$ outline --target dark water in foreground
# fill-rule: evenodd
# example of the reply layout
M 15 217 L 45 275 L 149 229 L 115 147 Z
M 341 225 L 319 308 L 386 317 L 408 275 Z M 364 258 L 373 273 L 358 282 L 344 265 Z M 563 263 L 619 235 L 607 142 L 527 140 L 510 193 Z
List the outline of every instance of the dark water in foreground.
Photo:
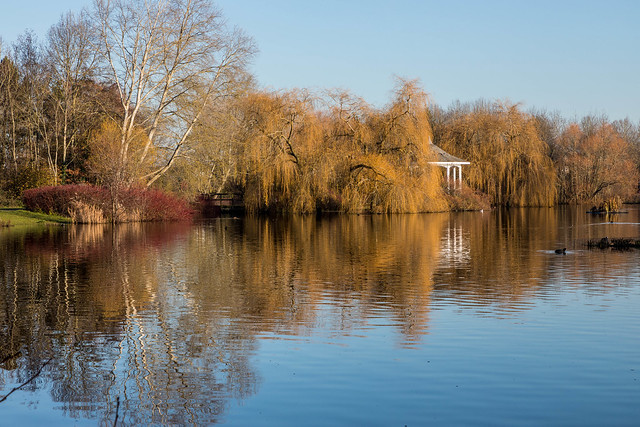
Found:
M 482 213 L 274 219 L 221 219 L 204 224 L 53 228 L 30 232 L 0 229 L 0 399 L 40 371 L 35 379 L 0 403 L 0 425 L 112 425 L 117 415 L 119 424 L 342 425 L 640 425 L 640 251 L 588 250 L 582 244 L 591 237 L 640 237 L 638 209 L 610 218 L 586 215 L 583 209 L 558 208 Z M 556 255 L 552 249 L 567 247 L 567 255 Z

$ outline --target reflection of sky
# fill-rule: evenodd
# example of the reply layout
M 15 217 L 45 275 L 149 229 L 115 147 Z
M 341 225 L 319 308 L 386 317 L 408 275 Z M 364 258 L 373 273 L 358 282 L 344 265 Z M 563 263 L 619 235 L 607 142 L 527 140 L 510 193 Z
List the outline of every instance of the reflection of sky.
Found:
M 264 384 L 258 394 L 245 401 L 231 403 L 226 419 L 230 424 L 249 425 L 259 419 L 261 425 L 317 425 L 358 424 L 365 420 L 378 425 L 423 425 L 433 422 L 451 425 L 513 425 L 526 421 L 535 424 L 633 424 L 640 415 L 637 383 L 640 379 L 638 364 L 640 324 L 640 286 L 610 295 L 587 296 L 571 291 L 560 291 L 554 300 L 537 300 L 527 311 L 513 312 L 506 316 L 483 316 L 474 311 L 462 310 L 455 304 L 443 304 L 431 312 L 429 333 L 416 348 L 398 348 L 390 337 L 390 328 L 376 328 L 360 335 L 335 337 L 329 345 L 315 333 L 308 337 L 261 340 L 257 368 L 264 376 Z M 602 309 L 613 303 L 616 309 Z
M 23 389 L 15 393 L 6 400 L 0 404 L 1 424 L 7 420 L 11 420 L 12 425 L 21 426 L 45 426 L 49 427 L 62 426 L 66 427 L 72 424 L 75 426 L 96 426 L 96 420 L 82 418 L 70 420 L 69 416 L 62 411 L 60 402 L 53 402 L 50 391 L 44 384 L 51 380 L 37 379 L 38 387 L 35 391 L 27 389 Z M 0 389 L 0 393 L 4 393 L 9 387 L 5 387 L 4 389 Z M 17 383 L 11 386 L 17 386 L 21 384 Z M 25 415 L 25 409 L 29 410 Z

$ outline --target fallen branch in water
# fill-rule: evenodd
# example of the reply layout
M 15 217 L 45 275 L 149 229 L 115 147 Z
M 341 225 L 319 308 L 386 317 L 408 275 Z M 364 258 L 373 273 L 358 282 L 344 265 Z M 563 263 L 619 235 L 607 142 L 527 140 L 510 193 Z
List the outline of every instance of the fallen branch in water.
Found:
M 623 249 L 640 248 L 640 240 L 636 239 L 628 238 L 614 238 L 610 239 L 607 237 L 600 239 L 592 239 L 587 241 L 586 246 L 590 248 L 596 248 L 603 249 L 610 248 L 619 249 Z
M 51 362 L 52 358 L 50 358 L 42 365 L 34 375 L 25 382 L 19 386 L 14 388 L 7 394 L 4 397 L 0 398 L 0 403 L 6 400 L 10 395 L 16 391 L 20 390 L 20 389 L 28 384 L 40 375 L 44 367 Z
M 118 418 L 119 414 L 120 398 L 118 395 L 117 400 L 116 409 L 116 413 L 114 422 L 113 426 L 116 427 L 117 425 Z

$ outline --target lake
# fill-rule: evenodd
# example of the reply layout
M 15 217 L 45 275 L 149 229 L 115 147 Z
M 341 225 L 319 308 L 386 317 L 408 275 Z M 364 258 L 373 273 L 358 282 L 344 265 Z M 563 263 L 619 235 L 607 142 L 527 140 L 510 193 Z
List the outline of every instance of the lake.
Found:
M 640 237 L 640 214 L 637 206 L 625 206 L 629 213 L 606 216 L 585 214 L 585 208 L 571 207 L 414 215 L 347 215 L 280 218 L 223 218 L 191 224 L 132 224 L 117 226 L 68 226 L 33 229 L 0 229 L 0 400 L 0 424 L 49 425 L 222 424 L 248 426 L 319 425 L 416 426 L 427 425 L 638 425 L 640 418 L 640 250 L 587 249 L 586 240 L 605 237 Z M 553 250 L 567 247 L 566 255 Z

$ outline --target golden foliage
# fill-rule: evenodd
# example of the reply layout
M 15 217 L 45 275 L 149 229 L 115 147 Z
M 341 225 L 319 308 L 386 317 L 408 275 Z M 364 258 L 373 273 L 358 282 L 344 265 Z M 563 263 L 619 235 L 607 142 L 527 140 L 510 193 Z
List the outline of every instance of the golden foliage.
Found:
M 146 132 L 136 127 L 127 143 L 127 151 L 123 147 L 121 130 L 118 124 L 106 118 L 101 125 L 91 136 L 89 143 L 89 150 L 90 154 L 87 163 L 87 167 L 99 183 L 117 188 L 129 185 L 149 170 L 153 161 L 153 148 L 152 153 L 144 163 L 139 163 L 135 158 L 144 151 L 147 140 Z
M 555 169 L 549 156 L 547 144 L 541 139 L 533 117 L 520 111 L 517 105 L 502 103 L 485 104 L 480 102 L 471 109 L 453 111 L 437 123 L 437 131 L 436 140 L 443 149 L 472 163 L 465 174 L 470 186 L 489 195 L 493 205 L 534 206 L 550 206 L 556 202 L 557 198 Z
M 236 107 L 240 132 L 236 131 L 238 160 L 233 181 L 240 184 L 244 191 L 245 206 L 252 212 L 268 210 L 307 213 L 322 209 L 338 209 L 349 212 L 418 212 L 447 209 L 446 202 L 441 196 L 440 175 L 429 162 L 432 154 L 429 145 L 431 134 L 425 93 L 417 87 L 417 82 L 400 82 L 395 98 L 389 107 L 382 111 L 376 111 L 360 100 L 340 91 L 330 94 L 328 112 L 314 109 L 314 99 L 303 90 L 277 93 L 258 92 L 250 94 L 239 101 Z
M 417 82 L 399 80 L 394 99 L 388 108 L 382 111 L 376 111 L 345 94 L 332 97 L 338 103 L 331 111 L 331 126 L 328 138 L 334 152 L 339 153 L 334 178 L 342 195 L 341 206 L 347 212 L 365 211 L 376 212 L 416 212 L 446 210 L 447 206 L 442 195 L 440 176 L 435 166 L 428 164 L 434 154 L 430 149 L 431 129 L 425 93 L 418 87 Z
M 441 173 L 429 163 L 432 155 L 429 143 L 431 135 L 426 95 L 415 81 L 399 81 L 393 101 L 384 110 L 376 110 L 347 92 L 333 91 L 324 98 L 312 97 L 307 91 L 295 90 L 284 92 L 251 92 L 218 106 L 212 106 L 192 135 L 187 156 L 191 159 L 177 164 L 176 169 L 184 171 L 176 182 L 192 179 L 194 183 L 186 186 L 208 192 L 243 192 L 245 208 L 251 212 L 261 211 L 307 213 L 323 210 L 386 212 L 407 212 L 440 211 L 448 208 L 441 189 Z M 325 105 L 324 109 L 317 108 L 318 104 Z
M 245 205 L 251 211 L 277 209 L 298 212 L 310 212 L 315 210 L 315 199 L 320 185 L 325 181 L 318 175 L 322 173 L 322 165 L 315 162 L 318 156 L 317 151 L 322 141 L 322 133 L 317 117 L 313 112 L 310 98 L 306 93 L 294 91 L 274 94 L 262 93 L 252 94 L 241 100 L 240 109 L 242 120 L 243 132 L 240 136 L 241 153 L 240 168 L 241 172 L 240 181 L 245 186 Z
M 563 135 L 556 119 L 524 113 L 518 105 L 497 102 L 458 106 L 445 112 L 436 108 L 429 110 L 426 94 L 415 81 L 398 80 L 392 101 L 379 110 L 345 91 L 328 91 L 323 98 L 314 98 L 307 91 L 269 92 L 250 92 L 219 107 L 194 132 L 193 155 L 201 166 L 193 175 L 205 191 L 242 192 L 247 210 L 305 213 L 321 210 L 338 210 L 348 212 L 416 212 L 479 208 L 487 203 L 480 194 L 486 194 L 492 205 L 519 206 L 549 206 L 572 197 L 587 200 L 594 197 L 631 194 L 637 181 L 635 172 L 630 170 L 628 158 L 628 144 L 611 126 L 600 129 L 595 121 L 589 122 L 589 132 L 568 128 Z M 471 190 L 460 197 L 443 192 L 441 170 L 429 163 L 435 159 L 430 140 L 450 153 L 472 163 L 464 171 L 464 178 Z M 189 164 L 185 164 L 181 180 L 189 179 Z M 624 176 L 632 176 L 624 189 L 619 178 Z

